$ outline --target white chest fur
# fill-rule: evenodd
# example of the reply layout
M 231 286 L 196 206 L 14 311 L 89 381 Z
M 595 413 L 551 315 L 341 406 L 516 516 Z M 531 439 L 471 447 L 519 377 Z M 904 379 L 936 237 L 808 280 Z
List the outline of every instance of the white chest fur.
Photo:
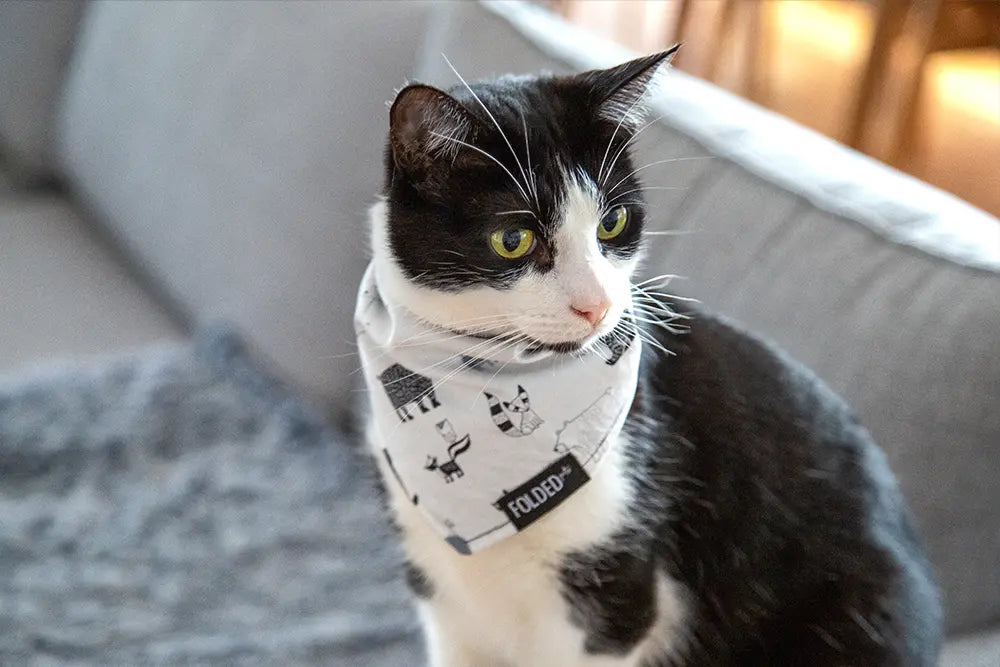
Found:
M 432 597 L 418 604 L 428 644 L 430 663 L 433 667 L 540 666 L 622 666 L 639 664 L 646 655 L 661 655 L 673 646 L 683 613 L 677 584 L 661 575 L 657 583 L 657 620 L 649 636 L 626 657 L 587 654 L 584 650 L 584 631 L 570 623 L 568 607 L 559 590 L 558 567 L 563 555 L 597 544 L 619 529 L 632 491 L 622 471 L 622 442 L 613 442 L 603 462 L 589 483 L 530 528 L 474 555 L 460 555 L 444 542 L 412 503 L 393 485 L 381 457 L 377 456 L 390 489 L 391 505 L 402 530 L 404 548 L 412 562 L 426 574 L 434 589 Z M 379 443 L 372 442 L 375 453 L 381 450 Z

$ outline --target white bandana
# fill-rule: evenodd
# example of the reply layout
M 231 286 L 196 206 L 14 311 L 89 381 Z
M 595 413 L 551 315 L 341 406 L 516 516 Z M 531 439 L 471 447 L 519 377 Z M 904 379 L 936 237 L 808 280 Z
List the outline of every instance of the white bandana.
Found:
M 501 349 L 474 336 L 462 336 L 424 324 L 403 307 L 385 304 L 377 288 L 373 269 L 370 265 L 360 287 L 355 317 L 360 355 L 371 400 L 374 428 L 387 465 L 405 496 L 418 506 L 437 531 L 459 553 L 470 554 L 526 528 L 586 483 L 624 422 L 635 393 L 641 348 L 629 317 L 623 317 L 615 332 L 602 338 L 597 353 L 562 355 L 544 351 L 532 352 L 524 345 Z

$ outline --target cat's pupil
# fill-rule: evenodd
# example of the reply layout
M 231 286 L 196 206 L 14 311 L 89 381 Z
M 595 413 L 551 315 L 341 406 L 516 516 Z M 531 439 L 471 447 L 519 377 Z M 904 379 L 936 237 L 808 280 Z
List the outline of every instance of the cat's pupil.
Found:
M 503 244 L 506 250 L 513 252 L 519 247 L 522 239 L 522 230 L 506 230 L 503 235 Z
M 605 230 L 610 233 L 614 230 L 617 224 L 617 216 L 606 216 L 602 222 L 602 225 Z

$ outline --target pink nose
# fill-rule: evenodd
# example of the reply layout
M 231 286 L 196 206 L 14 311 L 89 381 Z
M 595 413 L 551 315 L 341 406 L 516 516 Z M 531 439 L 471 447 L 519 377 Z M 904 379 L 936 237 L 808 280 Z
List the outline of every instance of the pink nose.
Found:
M 605 300 L 595 305 L 576 305 L 570 306 L 573 312 L 587 320 L 592 326 L 596 327 L 605 317 L 610 307 L 610 303 Z

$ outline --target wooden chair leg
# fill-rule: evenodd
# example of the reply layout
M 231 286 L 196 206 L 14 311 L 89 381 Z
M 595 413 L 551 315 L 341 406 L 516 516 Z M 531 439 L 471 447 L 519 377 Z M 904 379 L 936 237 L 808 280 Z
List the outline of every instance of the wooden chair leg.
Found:
M 854 106 L 846 133 L 845 140 L 847 144 L 859 150 L 863 142 L 865 129 L 871 117 L 875 90 L 882 81 L 892 46 L 900 32 L 911 4 L 910 0 L 882 0 L 877 11 L 876 23 L 871 42 L 871 46 L 865 68 L 860 81 Z
M 919 137 L 919 107 L 925 79 L 924 72 L 927 59 L 933 49 L 935 33 L 944 5 L 943 0 L 927 0 L 921 7 L 917 17 L 917 24 L 915 32 L 916 59 L 909 73 L 909 78 L 901 102 L 901 116 L 898 121 L 897 129 L 891 149 L 888 163 L 898 166 L 902 163 L 905 154 L 914 154 Z
M 570 13 L 570 5 L 573 0 L 551 0 L 549 4 L 551 10 L 556 13 L 564 17 L 568 17 Z
M 712 49 L 707 62 L 704 78 L 709 81 L 715 81 L 721 57 L 725 50 L 731 34 L 738 0 L 724 0 L 720 15 L 711 44 Z
M 684 41 L 692 6 L 694 0 L 676 0 L 678 3 L 677 11 L 672 33 L 667 40 L 668 44 L 682 43 Z M 685 58 L 684 49 L 680 49 L 674 57 L 672 62 L 675 67 L 680 66 L 681 59 Z
M 765 77 L 769 71 L 771 48 L 771 37 L 769 21 L 769 13 L 772 9 L 771 4 L 767 2 L 743 3 L 743 10 L 749 12 L 745 42 L 744 83 L 746 98 L 758 102 L 762 102 L 767 94 Z

